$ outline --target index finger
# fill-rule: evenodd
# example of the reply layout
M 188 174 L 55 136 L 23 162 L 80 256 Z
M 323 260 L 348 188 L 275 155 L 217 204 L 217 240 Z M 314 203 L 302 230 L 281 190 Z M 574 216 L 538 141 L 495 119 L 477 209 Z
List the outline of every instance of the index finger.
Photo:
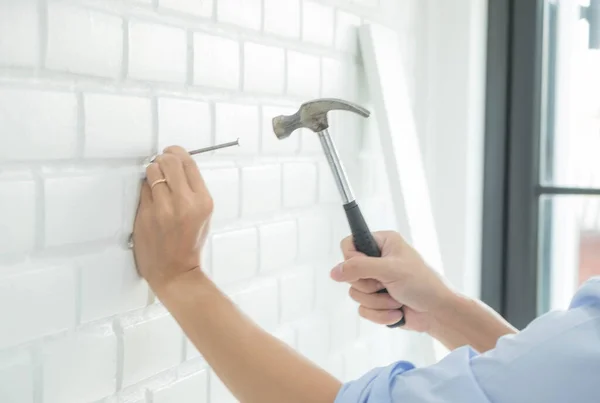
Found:
M 169 146 L 164 151 L 165 153 L 172 154 L 178 157 L 182 162 L 189 186 L 196 193 L 201 191 L 205 186 L 204 181 L 200 173 L 196 163 L 187 151 L 181 147 L 177 146 Z

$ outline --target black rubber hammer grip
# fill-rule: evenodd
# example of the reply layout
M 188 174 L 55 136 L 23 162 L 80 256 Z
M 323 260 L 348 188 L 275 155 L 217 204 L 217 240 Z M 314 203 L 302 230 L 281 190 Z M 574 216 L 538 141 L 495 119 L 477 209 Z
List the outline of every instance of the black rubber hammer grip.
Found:
M 355 247 L 357 251 L 361 252 L 370 257 L 381 257 L 381 252 L 375 240 L 366 223 L 356 200 L 344 205 L 347 218 L 352 234 Z M 392 328 L 402 327 L 405 323 L 404 317 L 398 322 L 387 327 Z M 377 292 L 380 293 L 388 293 L 387 289 L 383 289 Z

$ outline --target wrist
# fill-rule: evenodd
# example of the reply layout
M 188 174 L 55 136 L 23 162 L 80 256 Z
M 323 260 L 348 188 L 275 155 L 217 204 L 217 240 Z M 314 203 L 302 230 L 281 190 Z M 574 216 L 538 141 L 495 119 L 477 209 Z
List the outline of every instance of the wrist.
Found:
M 458 324 L 460 314 L 469 310 L 473 301 L 469 298 L 456 292 L 452 292 L 445 296 L 437 308 L 432 314 L 432 321 L 430 325 L 430 329 L 428 333 L 433 337 L 451 330 Z
M 161 283 L 149 284 L 152 290 L 161 302 L 165 304 L 169 301 L 174 300 L 187 294 L 192 289 L 197 290 L 203 288 L 209 287 L 214 285 L 202 271 L 197 266 L 196 268 L 179 273 L 175 276 L 160 282 Z

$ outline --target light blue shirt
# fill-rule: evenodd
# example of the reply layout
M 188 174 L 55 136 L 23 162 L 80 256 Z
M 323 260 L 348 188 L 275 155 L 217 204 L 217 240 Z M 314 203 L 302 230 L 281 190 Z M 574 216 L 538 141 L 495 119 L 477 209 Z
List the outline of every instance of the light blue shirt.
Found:
M 337 396 L 336 403 L 492 403 L 600 403 L 600 277 L 586 281 L 575 295 L 568 310 L 552 312 L 538 318 L 519 334 L 501 337 L 494 349 L 481 355 L 468 347 L 463 347 L 455 350 L 438 363 L 429 367 L 417 369 L 409 362 L 397 362 L 387 367 L 374 369 L 358 380 L 345 384 Z

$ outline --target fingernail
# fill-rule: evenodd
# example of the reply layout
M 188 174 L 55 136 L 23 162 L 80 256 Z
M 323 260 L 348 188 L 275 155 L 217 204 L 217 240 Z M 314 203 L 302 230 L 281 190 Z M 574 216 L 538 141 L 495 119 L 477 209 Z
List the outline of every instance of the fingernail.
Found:
M 332 278 L 336 280 L 338 280 L 342 278 L 343 272 L 343 263 L 340 263 L 332 269 L 331 274 Z

